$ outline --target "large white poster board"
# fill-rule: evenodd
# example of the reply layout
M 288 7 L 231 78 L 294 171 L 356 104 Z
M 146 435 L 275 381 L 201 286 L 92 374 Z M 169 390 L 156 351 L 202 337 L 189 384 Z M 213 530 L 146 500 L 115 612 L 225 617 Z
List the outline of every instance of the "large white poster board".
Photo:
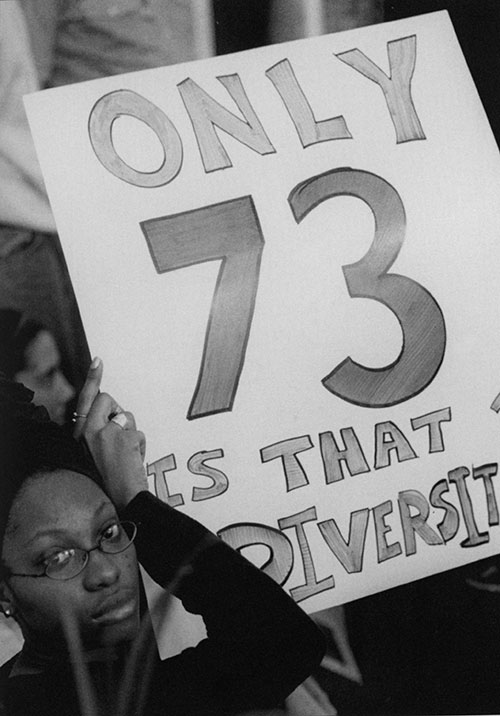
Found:
M 153 491 L 179 509 L 187 511 L 267 569 L 310 612 L 493 554 L 500 548 L 498 493 L 500 357 L 498 270 L 500 263 L 500 164 L 497 148 L 446 12 L 409 20 L 42 92 L 26 99 L 29 116 L 92 353 L 105 360 L 105 388 L 135 413 L 148 438 L 148 470 Z

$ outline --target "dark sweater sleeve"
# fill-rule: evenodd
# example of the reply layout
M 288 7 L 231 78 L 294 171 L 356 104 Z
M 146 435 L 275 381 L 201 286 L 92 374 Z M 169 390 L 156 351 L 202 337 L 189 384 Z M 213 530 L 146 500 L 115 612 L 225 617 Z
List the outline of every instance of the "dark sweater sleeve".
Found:
M 124 512 L 123 517 L 140 523 L 136 544 L 139 560 L 151 577 L 164 588 L 172 588 L 188 611 L 203 616 L 208 635 L 197 646 L 163 662 L 169 682 L 167 700 L 171 700 L 173 685 L 184 693 L 195 690 L 206 705 L 210 702 L 216 711 L 272 707 L 279 703 L 311 673 L 321 660 L 324 653 L 323 637 L 311 620 L 277 584 L 243 557 L 186 514 L 171 508 L 148 492 L 142 492 L 133 499 Z

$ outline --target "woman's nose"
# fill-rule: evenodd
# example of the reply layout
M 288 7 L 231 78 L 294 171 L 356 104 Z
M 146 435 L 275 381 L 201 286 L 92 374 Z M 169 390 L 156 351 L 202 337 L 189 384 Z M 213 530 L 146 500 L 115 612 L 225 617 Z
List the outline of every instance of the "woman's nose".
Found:
M 117 558 L 117 555 L 108 554 L 103 552 L 98 549 L 94 549 L 89 554 L 88 561 L 84 571 L 84 585 L 89 591 L 93 591 L 113 585 L 118 579 L 120 575 L 120 570 Z
M 61 371 L 58 371 L 57 390 L 59 397 L 60 395 L 61 402 L 67 403 L 73 398 L 75 394 L 75 390 L 69 382 Z

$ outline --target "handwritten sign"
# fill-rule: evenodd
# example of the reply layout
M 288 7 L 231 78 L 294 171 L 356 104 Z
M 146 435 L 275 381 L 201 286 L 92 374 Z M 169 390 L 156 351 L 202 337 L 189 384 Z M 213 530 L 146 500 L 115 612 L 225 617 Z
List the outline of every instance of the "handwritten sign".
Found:
M 414 19 L 46 91 L 27 98 L 27 109 L 92 352 L 105 360 L 107 389 L 134 413 L 148 437 L 148 473 L 153 492 L 176 508 L 187 511 L 268 571 L 310 612 L 494 554 L 500 547 L 498 495 L 500 356 L 498 273 L 500 265 L 500 164 L 497 148 L 446 12 Z

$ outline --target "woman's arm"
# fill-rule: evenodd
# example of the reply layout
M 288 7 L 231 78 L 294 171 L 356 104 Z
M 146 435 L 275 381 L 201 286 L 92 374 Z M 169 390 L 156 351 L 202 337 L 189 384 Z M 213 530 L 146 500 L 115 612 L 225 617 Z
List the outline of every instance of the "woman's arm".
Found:
M 148 492 L 142 492 L 133 499 L 123 512 L 123 517 L 140 523 L 136 544 L 140 561 L 153 579 L 165 588 L 176 582 L 175 593 L 189 612 L 202 615 L 207 629 L 207 637 L 196 646 L 165 662 L 165 670 L 171 696 L 172 685 L 184 692 L 196 686 L 196 691 L 221 709 L 267 708 L 275 706 L 303 681 L 319 663 L 324 653 L 323 637 L 314 624 L 277 584 L 193 519 L 165 504 Z M 177 583 L 179 572 L 183 575 Z

